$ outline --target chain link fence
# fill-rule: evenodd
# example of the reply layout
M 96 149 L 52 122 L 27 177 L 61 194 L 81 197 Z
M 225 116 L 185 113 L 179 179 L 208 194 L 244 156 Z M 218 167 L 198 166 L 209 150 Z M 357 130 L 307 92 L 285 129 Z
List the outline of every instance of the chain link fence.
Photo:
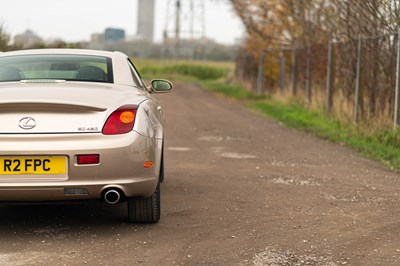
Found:
M 352 120 L 356 123 L 363 121 L 381 121 L 381 123 L 392 123 L 396 128 L 399 123 L 399 98 L 400 54 L 400 46 L 399 33 L 365 38 L 361 37 L 352 41 L 344 42 L 331 41 L 323 44 L 311 44 L 304 47 L 282 47 L 278 49 L 267 49 L 262 52 L 258 59 L 257 75 L 252 76 L 255 80 L 254 84 L 258 94 L 271 93 L 290 94 L 294 97 L 302 100 L 306 103 L 324 107 L 327 112 Z M 251 77 L 247 72 L 247 78 Z

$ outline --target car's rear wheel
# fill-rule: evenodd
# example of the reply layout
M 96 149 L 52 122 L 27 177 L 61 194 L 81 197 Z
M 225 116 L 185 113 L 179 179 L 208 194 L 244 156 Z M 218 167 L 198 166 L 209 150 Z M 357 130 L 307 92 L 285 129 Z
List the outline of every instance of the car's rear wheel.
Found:
M 153 195 L 148 198 L 136 197 L 129 197 L 127 201 L 128 209 L 128 216 L 130 221 L 136 223 L 155 223 L 159 221 L 160 217 L 160 184 L 159 182 Z

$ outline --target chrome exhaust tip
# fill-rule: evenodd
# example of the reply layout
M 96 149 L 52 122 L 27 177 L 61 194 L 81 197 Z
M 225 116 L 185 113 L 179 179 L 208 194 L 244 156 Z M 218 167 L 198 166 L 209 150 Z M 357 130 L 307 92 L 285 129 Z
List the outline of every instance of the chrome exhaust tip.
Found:
M 104 195 L 104 200 L 109 204 L 115 204 L 119 202 L 121 198 L 121 195 L 119 191 L 113 189 L 109 189 L 111 190 L 106 191 Z

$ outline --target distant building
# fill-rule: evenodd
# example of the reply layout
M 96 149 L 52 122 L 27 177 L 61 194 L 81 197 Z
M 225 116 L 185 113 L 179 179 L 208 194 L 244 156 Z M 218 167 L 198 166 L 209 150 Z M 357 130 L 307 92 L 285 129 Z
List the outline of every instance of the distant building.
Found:
M 124 41 L 125 39 L 125 30 L 121 29 L 113 28 L 108 28 L 106 29 L 105 30 L 104 37 L 104 41 L 107 42 L 115 42 Z
M 139 38 L 146 41 L 153 42 L 154 34 L 154 28 L 155 6 L 155 0 L 138 0 L 138 23 L 137 34 Z
M 21 49 L 33 48 L 43 43 L 43 40 L 39 37 L 32 31 L 30 30 L 26 30 L 24 33 L 14 36 L 14 46 L 19 47 L 23 48 Z
M 94 33 L 92 34 L 91 35 L 91 41 L 89 42 L 94 43 L 103 43 L 104 41 L 104 34 L 100 33 Z

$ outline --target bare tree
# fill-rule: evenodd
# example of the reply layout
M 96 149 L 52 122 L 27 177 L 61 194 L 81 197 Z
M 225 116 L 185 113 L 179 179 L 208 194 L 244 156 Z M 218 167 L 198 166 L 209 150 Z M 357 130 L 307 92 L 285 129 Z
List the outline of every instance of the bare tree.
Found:
M 267 47 L 270 54 L 265 58 L 269 69 L 264 71 L 265 82 L 273 82 L 277 80 L 276 75 L 279 71 L 279 65 L 275 63 L 280 56 L 278 52 L 284 50 L 297 48 L 298 69 L 314 68 L 311 72 L 299 73 L 298 78 L 306 80 L 308 85 L 312 75 L 314 80 L 319 80 L 317 86 L 321 86 L 326 74 L 321 70 L 326 62 L 328 41 L 332 41 L 334 45 L 338 89 L 342 90 L 343 94 L 350 102 L 354 97 L 354 84 L 357 65 L 357 52 L 359 39 L 361 42 L 361 56 L 362 66 L 360 72 L 361 99 L 360 106 L 361 111 L 371 116 L 384 112 L 391 111 L 392 102 L 394 98 L 393 91 L 395 80 L 395 56 L 397 52 L 395 43 L 400 36 L 396 35 L 400 26 L 400 0 L 394 0 L 261 0 L 230 0 L 236 12 L 245 25 L 247 36 L 245 40 L 245 46 L 247 53 L 253 55 L 255 62 Z M 248 66 L 248 61 L 238 62 L 237 68 Z M 286 55 L 287 59 L 291 57 Z

